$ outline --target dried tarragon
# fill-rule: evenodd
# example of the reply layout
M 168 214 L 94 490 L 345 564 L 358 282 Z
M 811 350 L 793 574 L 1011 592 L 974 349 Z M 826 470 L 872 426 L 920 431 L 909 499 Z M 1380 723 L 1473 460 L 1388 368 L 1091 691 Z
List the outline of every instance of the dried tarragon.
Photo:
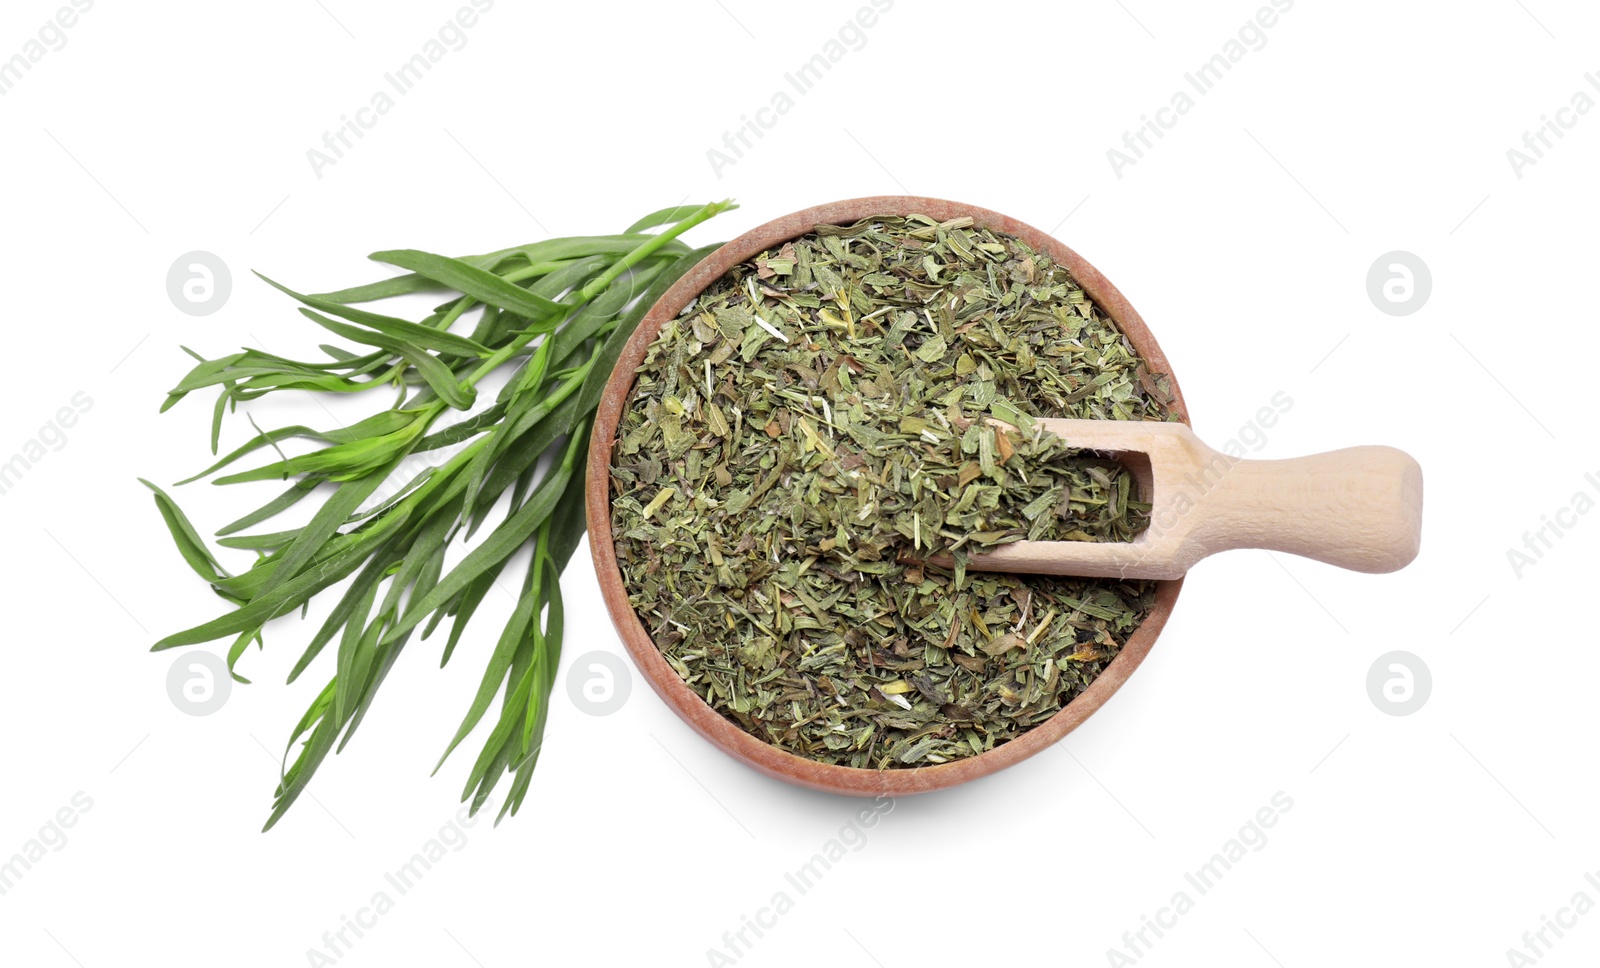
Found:
M 1153 605 L 1154 583 L 961 572 L 965 553 L 1015 540 L 1128 540 L 1148 522 L 1130 474 L 1114 462 L 1077 452 L 1034 427 L 1024 415 L 1133 420 L 1168 420 L 1165 376 L 1149 373 L 1128 342 L 1061 266 L 1012 237 L 958 219 L 943 223 L 917 216 L 871 218 L 848 227 L 826 226 L 736 267 L 665 326 L 651 347 L 614 443 L 612 519 L 617 552 L 631 602 L 670 665 L 712 707 L 758 738 L 815 760 L 870 769 L 942 763 L 989 750 L 1051 717 L 1101 673 Z M 940 553 L 956 557 L 955 572 L 920 563 Z M 1000 433 L 990 417 L 1020 429 Z

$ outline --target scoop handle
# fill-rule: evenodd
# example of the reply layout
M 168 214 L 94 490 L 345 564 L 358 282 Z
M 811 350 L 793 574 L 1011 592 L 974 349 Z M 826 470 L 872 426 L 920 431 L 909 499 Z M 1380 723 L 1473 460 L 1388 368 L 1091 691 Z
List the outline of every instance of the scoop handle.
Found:
M 1421 536 L 1422 474 L 1420 465 L 1407 453 L 1387 446 L 1359 446 L 1298 458 L 1275 460 L 1235 460 L 1212 477 L 1189 478 L 1179 490 L 1199 490 L 1204 510 L 1189 537 L 1200 557 L 1232 548 L 1261 548 L 1295 554 L 1359 572 L 1380 573 L 1400 569 L 1417 557 Z

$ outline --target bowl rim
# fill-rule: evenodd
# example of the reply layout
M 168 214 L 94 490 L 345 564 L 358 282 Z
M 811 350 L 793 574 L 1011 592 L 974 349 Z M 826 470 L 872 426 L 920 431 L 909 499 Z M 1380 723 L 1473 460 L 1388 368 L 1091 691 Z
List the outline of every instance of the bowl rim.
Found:
M 1182 585 L 1182 579 L 1158 582 L 1154 607 L 1106 669 L 1081 693 L 1049 719 L 1021 735 L 980 754 L 943 764 L 903 768 L 867 769 L 818 762 L 760 740 L 717 712 L 677 674 L 660 652 L 630 604 L 617 560 L 611 528 L 611 461 L 614 437 L 647 351 L 664 324 L 736 264 L 810 232 L 819 224 L 849 225 L 871 215 L 926 215 L 942 222 L 968 215 L 980 226 L 1014 236 L 1063 265 L 1097 305 L 1120 328 L 1152 372 L 1167 375 L 1172 395 L 1171 411 L 1187 424 L 1190 417 L 1166 356 L 1140 316 L 1116 287 L 1075 251 L 1033 226 L 980 206 L 921 196 L 867 196 L 810 207 L 759 225 L 713 251 L 677 281 L 647 312 L 624 346 L 603 392 L 592 428 L 587 464 L 586 505 L 589 545 L 607 609 L 627 651 L 652 689 L 682 720 L 725 753 L 768 776 L 821 791 L 864 797 L 907 795 L 945 788 L 985 776 L 1020 762 L 1062 739 L 1108 701 L 1146 657 L 1169 617 Z

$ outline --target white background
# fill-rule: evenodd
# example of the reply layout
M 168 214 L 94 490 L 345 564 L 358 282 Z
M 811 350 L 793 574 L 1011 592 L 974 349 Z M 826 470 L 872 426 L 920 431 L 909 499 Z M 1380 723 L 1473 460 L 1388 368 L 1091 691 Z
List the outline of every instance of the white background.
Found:
M 1600 71 L 1600 12 L 1575 2 L 1299 3 L 1140 162 L 1116 175 L 1105 154 L 1246 24 L 1258 5 L 1146 0 L 967 4 L 900 1 L 736 163 L 716 174 L 706 154 L 852 18 L 857 2 L 558 5 L 502 1 L 337 164 L 315 175 L 305 154 L 453 16 L 453 2 L 99 3 L 0 100 L 6 315 L 0 461 L 19 451 L 80 390 L 94 407 L 0 502 L 5 639 L 0 681 L 0 860 L 20 849 L 79 791 L 92 800 L 65 839 L 0 897 L 0 962 L 27 966 L 298 965 L 452 817 L 474 744 L 431 779 L 428 772 L 466 707 L 502 612 L 486 612 L 443 672 L 436 641 L 412 644 L 359 735 L 275 831 L 262 835 L 280 749 L 328 670 L 282 685 L 313 623 L 277 622 L 221 712 L 197 719 L 174 708 L 154 639 L 213 616 L 221 605 L 182 564 L 136 475 L 168 484 L 207 464 L 208 395 L 158 416 L 164 393 L 189 367 L 180 342 L 215 357 L 245 344 L 309 351 L 317 336 L 250 268 L 312 292 L 381 277 L 365 253 L 400 246 L 464 255 L 555 235 L 613 233 L 647 210 L 732 195 L 744 206 L 690 236 L 699 245 L 833 198 L 905 192 L 969 200 L 1053 231 L 1114 280 L 1149 322 L 1174 365 L 1200 435 L 1220 446 L 1279 390 L 1294 401 L 1258 456 L 1285 457 L 1366 442 L 1404 447 L 1426 468 L 1427 510 L 1422 556 L 1403 573 L 1369 577 L 1266 552 L 1236 552 L 1197 567 L 1157 648 L 1119 695 L 1057 749 L 967 787 L 901 802 L 737 963 L 741 965 L 1101 964 L 1278 790 L 1294 801 L 1270 834 L 1141 959 L 1150 965 L 1496 965 L 1580 890 L 1600 902 L 1593 749 L 1597 640 L 1589 617 L 1600 515 L 1588 514 L 1519 578 L 1506 553 L 1600 478 L 1592 428 L 1597 111 L 1518 177 L 1505 154 Z M 859 807 L 760 777 L 703 743 L 637 680 L 626 707 L 605 719 L 582 714 L 566 696 L 564 667 L 542 761 L 521 816 L 469 836 L 337 961 L 348 965 L 703 964 Z M 233 271 L 233 298 L 209 318 L 178 313 L 164 290 L 168 266 L 189 250 L 216 252 Z M 1367 269 L 1389 250 L 1416 252 L 1432 270 L 1432 296 L 1418 313 L 1394 318 L 1368 300 Z M 1412 651 L 1432 670 L 1432 697 L 1414 716 L 1386 716 L 1367 695 L 1367 668 L 1390 650 Z M 565 658 L 620 649 L 581 548 L 565 580 L 570 626 Z M 178 494 L 207 533 L 274 492 L 193 485 Z M 21 51 L 57 5 L 14 0 L 0 14 L 0 59 Z M 1540 964 L 1583 965 L 1600 956 L 1600 912 L 1581 917 Z M 267 401 L 264 426 L 318 417 Z M 225 426 L 225 448 L 252 433 L 239 416 Z

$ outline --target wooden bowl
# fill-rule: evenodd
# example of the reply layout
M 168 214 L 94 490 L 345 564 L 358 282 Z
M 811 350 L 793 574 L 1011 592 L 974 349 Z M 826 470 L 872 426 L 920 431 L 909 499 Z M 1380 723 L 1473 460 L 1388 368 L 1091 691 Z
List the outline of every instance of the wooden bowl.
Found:
M 1026 759 L 1065 736 L 1107 701 L 1145 658 L 1172 611 L 1182 580 L 1158 582 L 1155 605 L 1115 658 L 1094 682 L 1045 723 L 987 752 L 945 764 L 881 770 L 847 767 L 814 761 L 759 740 L 714 710 L 678 676 L 661 654 L 631 606 L 617 561 L 611 523 L 610 464 L 618 424 L 632 394 L 636 373 L 663 325 L 732 267 L 760 253 L 811 232 L 816 224 L 851 224 L 869 215 L 925 215 L 942 221 L 969 215 L 978 225 L 1017 237 L 1065 267 L 1101 309 L 1116 323 L 1152 371 L 1172 376 L 1168 361 L 1140 316 L 1113 284 L 1073 250 L 1031 226 L 987 209 L 945 200 L 905 196 L 877 196 L 840 201 L 796 212 L 759 226 L 719 248 L 681 278 L 648 312 L 624 347 L 599 404 L 589 449 L 587 485 L 588 536 L 597 574 L 611 617 L 630 655 L 655 692 L 696 731 L 731 756 L 768 775 L 814 789 L 855 796 L 904 795 L 940 789 L 981 777 Z M 1187 412 L 1175 378 L 1171 409 L 1187 423 Z

